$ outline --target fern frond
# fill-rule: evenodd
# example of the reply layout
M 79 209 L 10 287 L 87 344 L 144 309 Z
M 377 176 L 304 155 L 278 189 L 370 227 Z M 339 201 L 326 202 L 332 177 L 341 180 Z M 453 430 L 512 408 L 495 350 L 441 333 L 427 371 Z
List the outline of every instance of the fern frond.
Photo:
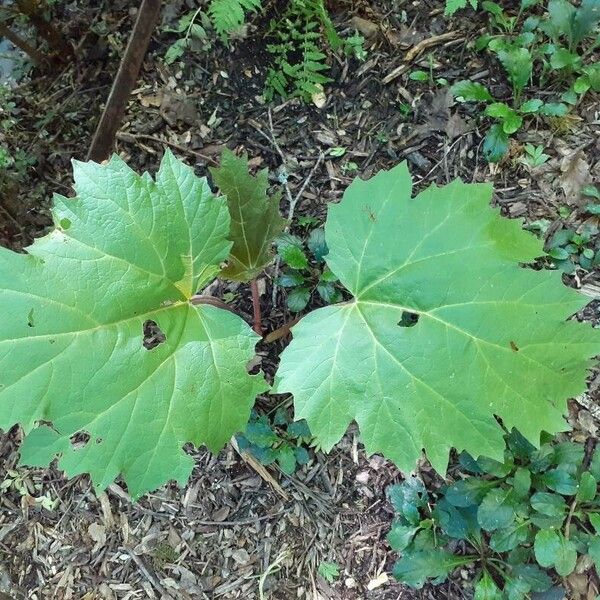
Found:
M 221 37 L 226 39 L 228 34 L 242 26 L 245 21 L 246 13 L 260 10 L 262 6 L 262 0 L 211 0 L 208 10 L 209 15 L 216 31 Z

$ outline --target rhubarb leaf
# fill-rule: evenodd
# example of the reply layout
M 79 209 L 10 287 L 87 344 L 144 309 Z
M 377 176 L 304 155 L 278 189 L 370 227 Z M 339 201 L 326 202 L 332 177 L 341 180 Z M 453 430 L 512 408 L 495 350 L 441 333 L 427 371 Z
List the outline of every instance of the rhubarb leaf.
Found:
M 565 420 L 566 399 L 583 392 L 590 357 L 600 353 L 600 333 L 569 317 L 586 305 L 586 298 L 562 284 L 560 272 L 534 269 L 523 266 L 543 254 L 542 244 L 516 221 L 502 218 L 490 205 L 491 185 L 455 182 L 443 187 L 432 186 L 411 199 L 411 179 L 405 162 L 366 181 L 358 179 L 348 188 L 341 203 L 330 207 L 325 229 L 328 267 L 354 297 L 350 301 L 316 310 L 303 318 L 292 330 L 293 340 L 283 353 L 276 380 L 277 393 L 293 393 L 296 419 L 305 418 L 317 442 L 327 451 L 341 438 L 352 419 L 358 423 L 367 452 L 381 452 L 405 471 L 411 471 L 423 450 L 439 473 L 445 472 L 450 448 L 503 461 L 504 439 L 498 416 L 508 431 L 515 427 L 532 443 L 538 445 L 541 431 L 555 433 L 569 428 Z
M 181 447 L 187 442 L 217 450 L 236 432 L 244 428 L 256 395 L 267 388 L 263 379 L 246 373 L 246 363 L 253 355 L 257 337 L 240 317 L 211 305 L 193 305 L 189 299 L 218 273 L 232 246 L 228 240 L 229 218 L 225 199 L 214 198 L 207 183 L 167 152 L 154 181 L 147 173 L 140 177 L 115 155 L 107 165 L 74 162 L 76 198 L 55 197 L 54 210 L 55 228 L 21 254 L 0 248 L 0 429 L 20 423 L 28 434 L 22 448 L 22 463 L 45 466 L 58 454 L 60 467 L 71 476 L 88 472 L 97 488 L 102 490 L 121 474 L 134 498 L 172 479 L 183 483 L 192 471 L 193 459 Z

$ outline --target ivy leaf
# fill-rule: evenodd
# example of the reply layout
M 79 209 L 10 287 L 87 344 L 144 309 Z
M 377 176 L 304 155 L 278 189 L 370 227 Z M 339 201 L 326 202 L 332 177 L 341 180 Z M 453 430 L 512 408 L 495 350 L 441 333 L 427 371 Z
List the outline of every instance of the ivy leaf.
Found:
M 482 479 L 470 477 L 454 483 L 447 488 L 445 492 L 445 497 L 453 506 L 460 507 L 466 507 L 480 504 L 483 498 L 486 494 L 495 484 L 489 481 Z
M 507 527 L 494 531 L 490 538 L 490 547 L 497 552 L 505 552 L 513 549 L 526 541 L 529 533 L 529 528 L 527 522 L 517 524 L 513 523 Z
M 600 537 L 596 536 L 591 536 L 588 543 L 588 553 L 593 562 L 597 573 L 600 572 Z
M 513 578 L 522 581 L 527 587 L 529 592 L 530 591 L 541 593 L 549 589 L 552 584 L 552 579 L 541 569 L 537 565 L 531 564 L 517 564 L 512 569 L 512 574 Z
M 425 487 L 422 481 L 416 477 L 409 477 L 400 484 L 390 486 L 387 491 L 390 500 L 396 511 L 410 523 L 416 526 L 420 521 L 420 517 L 419 508 L 426 506 L 428 499 L 428 495 Z
M 309 288 L 302 286 L 300 287 L 296 287 L 290 290 L 287 297 L 287 305 L 289 309 L 293 312 L 299 312 L 303 310 L 307 305 L 310 299 L 311 292 Z
M 441 549 L 434 549 L 425 551 L 405 552 L 401 559 L 394 565 L 393 572 L 394 576 L 400 581 L 413 588 L 421 588 L 429 578 L 435 581 L 433 583 L 440 583 L 444 581 L 450 572 L 452 572 L 456 567 L 470 562 L 470 557 L 458 556 Z
M 223 269 L 222 274 L 226 278 L 241 281 L 249 281 L 257 276 L 272 259 L 271 246 L 275 239 L 284 228 L 287 222 L 279 215 L 280 191 L 270 197 L 267 195 L 268 179 L 268 170 L 264 169 L 254 176 L 249 173 L 247 154 L 239 158 L 232 152 L 226 148 L 221 158 L 221 165 L 217 168 L 210 168 L 213 178 L 221 193 L 226 196 L 231 218 L 231 226 L 229 238 L 233 243 L 229 257 L 229 264 Z
M 277 452 L 277 461 L 282 471 L 287 474 L 290 475 L 294 473 L 296 466 L 296 454 L 293 447 L 289 445 L 283 445 Z
M 478 510 L 478 521 L 482 528 L 487 531 L 494 531 L 494 530 L 508 527 L 513 524 L 515 516 L 514 508 L 511 504 L 510 491 L 499 488 L 495 488 L 486 494 L 481 503 Z
M 536 535 L 534 544 L 534 548 L 536 559 L 539 565 L 543 567 L 554 567 L 560 576 L 565 577 L 571 573 L 575 567 L 577 556 L 577 552 L 573 542 L 565 538 L 562 534 L 552 530 L 540 530 Z
M 480 83 L 467 80 L 461 80 L 451 86 L 451 91 L 455 98 L 460 102 L 469 102 L 489 101 L 494 100 L 487 88 Z
M 326 245 L 324 229 L 320 228 L 316 228 L 311 231 L 307 241 L 307 245 L 317 261 L 322 261 L 328 252 L 327 243 Z
M 483 147 L 484 156 L 488 162 L 499 162 L 507 153 L 509 144 L 508 135 L 504 130 L 502 125 L 497 123 L 491 126 L 485 137 Z
M 531 474 L 528 469 L 523 467 L 519 467 L 515 472 L 513 480 L 514 494 L 519 498 L 524 498 L 528 496 L 531 485 Z
M 213 198 L 207 183 L 167 151 L 154 182 L 149 175 L 139 176 L 115 155 L 106 166 L 74 162 L 76 199 L 56 197 L 54 209 L 55 228 L 20 255 L 0 248 L 0 413 L 0 428 L 7 430 L 17 422 L 29 433 L 22 448 L 22 462 L 42 466 L 60 454 L 59 466 L 71 476 L 88 472 L 97 488 L 102 490 L 121 473 L 135 498 L 171 479 L 186 481 L 194 462 L 181 448 L 187 441 L 216 450 L 246 425 L 255 396 L 267 387 L 261 378 L 247 375 L 245 364 L 253 355 L 257 337 L 241 319 L 230 312 L 207 305 L 191 305 L 192 294 L 212 280 L 229 251 L 228 233 L 229 221 L 225 200 Z M 69 438 L 80 431 L 90 437 L 83 447 L 75 448 Z M 36 426 L 40 421 L 52 423 L 52 427 Z
M 550 489 L 564 495 L 572 495 L 576 494 L 578 486 L 575 477 L 565 469 L 561 468 L 557 468 L 548 471 L 543 475 L 542 479 L 545 485 Z
M 405 162 L 388 172 L 381 172 L 370 181 L 354 180 L 340 204 L 330 206 L 325 230 L 329 251 L 325 262 L 354 297 L 350 302 L 314 310 L 293 327 L 293 342 L 284 350 L 276 380 L 277 393 L 293 392 L 296 417 L 306 419 L 321 448 L 330 449 L 342 436 L 352 419 L 357 420 L 367 452 L 381 452 L 408 473 L 424 450 L 435 469 L 445 473 L 450 447 L 503 461 L 505 444 L 502 430 L 494 415 L 502 418 L 505 428 L 517 427 L 530 442 L 538 444 L 541 431 L 554 433 L 568 428 L 563 416 L 567 399 L 584 390 L 589 357 L 600 352 L 599 332 L 567 318 L 587 303 L 581 295 L 563 285 L 558 271 L 536 271 L 518 266 L 543 254 L 541 243 L 517 222 L 503 219 L 489 206 L 491 186 L 454 182 L 442 188 L 432 186 L 411 200 L 411 180 Z
M 567 507 L 564 498 L 558 495 L 545 492 L 537 492 L 531 496 L 531 505 L 533 509 L 544 515 L 552 517 L 564 517 Z

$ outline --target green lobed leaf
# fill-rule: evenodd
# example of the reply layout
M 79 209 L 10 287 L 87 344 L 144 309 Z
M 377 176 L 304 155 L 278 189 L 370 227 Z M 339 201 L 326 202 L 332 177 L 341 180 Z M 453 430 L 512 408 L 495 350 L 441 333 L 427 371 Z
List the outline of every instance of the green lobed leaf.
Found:
M 497 552 L 503 552 L 510 551 L 526 541 L 529 535 L 529 526 L 527 522 L 523 522 L 521 523 L 513 523 L 507 527 L 495 530 L 490 537 L 490 547 Z
M 542 479 L 545 485 L 550 489 L 564 495 L 572 495 L 576 494 L 578 485 L 575 477 L 568 470 L 561 468 L 556 468 L 548 471 L 543 475 Z
M 97 489 L 104 489 L 121 473 L 135 498 L 172 478 L 184 483 L 191 471 L 194 460 L 181 449 L 187 441 L 217 450 L 236 432 L 244 429 L 256 395 L 268 387 L 261 378 L 247 375 L 245 364 L 253 355 L 257 337 L 241 319 L 230 312 L 207 305 L 192 305 L 189 298 L 216 276 L 231 247 L 227 240 L 229 217 L 224 199 L 213 198 L 207 182 L 166 152 L 154 182 L 147 173 L 140 177 L 115 155 L 107 165 L 74 162 L 76 199 L 54 198 L 55 228 L 20 255 L 0 248 L 0 306 L 3 317 L 0 323 L 0 428 L 7 429 L 19 422 L 28 434 L 22 448 L 22 463 L 42 466 L 59 454 L 59 466 L 71 476 L 89 472 Z M 80 431 L 90 437 L 83 447 L 72 446 L 69 438 Z M 145 330 L 153 332 L 155 348 L 145 349 Z M 52 427 L 38 424 L 51 421 Z
M 595 530 L 597 535 L 600 535 L 600 513 L 590 513 L 589 516 L 590 523 L 591 523 Z
M 574 570 L 577 558 L 577 552 L 573 542 L 565 538 L 562 534 L 552 530 L 540 530 L 536 535 L 534 544 L 534 548 L 536 559 L 539 565 L 543 567 L 554 567 L 559 575 L 564 577 L 570 574 Z
M 283 472 L 289 475 L 293 474 L 295 470 L 296 466 L 296 455 L 295 450 L 291 445 L 286 444 L 277 449 L 277 461 L 279 466 Z
M 210 168 L 213 178 L 221 193 L 226 196 L 231 218 L 229 238 L 233 243 L 227 265 L 222 272 L 223 277 L 240 281 L 249 281 L 259 275 L 265 267 L 272 259 L 271 246 L 275 239 L 284 228 L 287 222 L 279 215 L 280 191 L 269 197 L 267 193 L 268 181 L 268 170 L 264 169 L 254 176 L 249 173 L 247 154 L 238 158 L 232 151 L 225 149 L 221 158 L 221 165 L 217 168 Z
M 497 123 L 491 126 L 484 139 L 483 152 L 486 159 L 490 162 L 499 162 L 507 153 L 509 144 L 508 135 L 505 131 L 502 125 Z
M 444 473 L 451 447 L 503 461 L 504 447 L 503 431 L 494 417 L 499 415 L 508 429 L 516 426 L 531 443 L 539 444 L 540 431 L 557 432 L 568 428 L 563 416 L 567 399 L 583 391 L 590 357 L 600 352 L 599 332 L 567 318 L 587 303 L 583 297 L 562 284 L 560 273 L 520 267 L 543 253 L 541 243 L 517 222 L 503 219 L 489 205 L 491 189 L 488 185 L 471 185 L 456 181 L 442 188 L 432 186 L 412 200 L 409 171 L 404 163 L 367 181 L 354 180 L 341 203 L 330 207 L 325 230 L 329 252 L 325 262 L 354 297 L 349 302 L 313 311 L 292 328 L 294 339 L 284 351 L 276 379 L 277 393 L 293 392 L 296 416 L 306 419 L 320 446 L 328 450 L 339 440 L 352 420 L 357 420 L 367 452 L 381 452 L 409 473 L 424 448 L 435 469 Z M 405 317 L 416 316 L 407 327 Z
M 322 261 L 325 256 L 327 255 L 328 251 L 327 245 L 325 239 L 325 231 L 321 228 L 316 228 L 311 231 L 307 241 L 307 245 L 317 261 Z
M 590 537 L 588 544 L 588 554 L 592 560 L 597 573 L 600 573 L 600 536 L 597 535 Z
M 426 506 L 428 499 L 428 495 L 425 487 L 422 481 L 416 477 L 409 477 L 400 484 L 390 486 L 387 491 L 390 501 L 397 512 L 413 525 L 420 523 L 420 517 L 419 508 Z
M 542 514 L 553 517 L 565 517 L 567 506 L 565 500 L 560 495 L 544 492 L 537 492 L 531 496 L 531 504 L 532 508 Z
M 541 569 L 537 565 L 531 564 L 518 564 L 512 568 L 512 577 L 525 583 L 529 591 L 540 593 L 549 589 L 552 584 L 552 579 Z
M 534 548 L 536 559 L 539 565 L 546 568 L 552 567 L 558 555 L 560 547 L 560 541 L 559 536 L 556 531 L 547 529 L 549 530 L 540 530 L 536 535 L 534 544 Z
M 296 287 L 292 289 L 288 292 L 287 299 L 287 305 L 289 309 L 293 312 L 299 312 L 303 310 L 307 305 L 310 299 L 311 292 L 309 288 L 301 286 L 302 287 Z
M 523 467 L 519 467 L 515 472 L 513 480 L 513 487 L 515 495 L 519 498 L 525 498 L 528 496 L 531 486 L 531 474 L 528 469 Z
M 493 98 L 487 88 L 480 83 L 467 80 L 461 80 L 452 85 L 450 89 L 455 98 L 461 102 L 491 101 Z

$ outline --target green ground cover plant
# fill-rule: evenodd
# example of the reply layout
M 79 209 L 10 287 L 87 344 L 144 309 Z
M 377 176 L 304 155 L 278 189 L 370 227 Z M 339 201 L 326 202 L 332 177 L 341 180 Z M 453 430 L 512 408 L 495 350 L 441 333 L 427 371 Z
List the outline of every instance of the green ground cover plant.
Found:
M 245 371 L 259 336 L 221 300 L 197 294 L 217 276 L 245 282 L 270 263 L 272 242 L 284 222 L 277 213 L 278 196 L 268 196 L 266 172 L 251 176 L 246 160 L 225 152 L 221 167 L 213 171 L 215 182 L 228 197 L 214 195 L 207 183 L 167 151 L 155 178 L 137 174 L 115 156 L 105 165 L 74 162 L 76 199 L 54 198 L 54 229 L 20 254 L 0 248 L 0 396 L 0 427 L 5 430 L 19 423 L 27 434 L 21 450 L 24 464 L 46 465 L 56 457 L 69 476 L 89 472 L 97 489 L 103 489 L 121 474 L 134 498 L 172 479 L 184 483 L 194 463 L 181 447 L 188 441 L 218 451 L 234 434 L 245 431 L 256 396 L 270 388 L 263 378 Z M 568 317 L 585 305 L 585 298 L 562 284 L 559 271 L 535 270 L 525 267 L 544 253 L 540 242 L 517 221 L 504 219 L 490 206 L 491 186 L 457 181 L 443 187 L 432 186 L 413 199 L 408 167 L 403 163 L 366 181 L 355 179 L 340 204 L 330 207 L 323 234 L 313 235 L 311 250 L 347 290 L 350 300 L 312 311 L 293 327 L 293 340 L 283 353 L 273 389 L 294 395 L 294 419 L 305 419 L 316 446 L 328 451 L 356 419 L 367 453 L 381 452 L 408 473 L 423 453 L 440 473 L 445 473 L 450 448 L 502 460 L 504 450 L 503 428 L 516 426 L 532 444 L 538 444 L 542 430 L 551 434 L 565 430 L 565 400 L 583 391 L 590 357 L 600 353 L 598 332 Z
M 464 451 L 459 457 L 459 464 L 464 476 L 430 494 L 420 479 L 414 477 L 388 489 L 388 495 L 398 515 L 387 538 L 393 549 L 403 554 L 394 567 L 394 575 L 402 582 L 419 589 L 428 581 L 439 585 L 457 567 L 476 569 L 474 598 L 518 600 L 528 597 L 531 592 L 547 592 L 555 580 L 573 573 L 579 556 L 588 555 L 592 567 L 600 572 L 600 498 L 597 485 L 600 475 L 600 449 L 586 458 L 583 444 L 544 441 L 537 449 L 514 429 L 506 438 L 506 448 L 502 462 L 482 457 L 476 459 Z M 465 542 L 464 551 L 457 552 L 456 541 Z
M 336 286 L 337 279 L 326 266 L 324 260 L 328 252 L 323 228 L 313 228 L 305 242 L 296 235 L 286 234 L 279 237 L 277 241 L 278 254 L 284 266 L 278 281 L 279 285 L 287 289 L 286 303 L 291 312 L 298 312 L 304 310 L 315 293 L 327 304 L 336 303 L 342 301 L 342 294 Z
M 244 432 L 236 436 L 239 449 L 248 452 L 262 464 L 267 466 L 276 462 L 284 473 L 292 475 L 298 467 L 307 463 L 310 457 L 306 445 L 310 443 L 312 435 L 305 421 L 294 421 L 289 419 L 288 412 L 284 407 L 280 407 L 271 415 L 266 414 L 260 415 L 253 409 L 248 425 Z
M 509 137 L 521 129 L 526 118 L 563 118 L 573 106 L 577 105 L 585 92 L 600 90 L 600 63 L 593 61 L 593 53 L 600 43 L 600 2 L 596 0 L 584 0 L 578 5 L 566 0 L 549 0 L 543 15 L 529 14 L 532 9 L 542 4 L 539 0 L 522 0 L 516 11 L 509 12 L 497 3 L 489 1 L 482 2 L 481 7 L 489 13 L 491 31 L 478 39 L 474 47 L 480 51 L 487 50 L 496 56 L 503 68 L 512 89 L 512 97 L 505 101 L 494 98 L 487 88 L 480 83 L 466 80 L 456 82 L 451 89 L 459 102 L 471 102 L 485 105 L 481 115 L 492 120 L 492 124 L 486 136 L 483 149 L 486 157 L 490 162 L 497 162 L 505 156 L 509 145 Z M 534 82 L 538 89 L 552 91 L 554 96 L 535 97 L 530 91 Z

